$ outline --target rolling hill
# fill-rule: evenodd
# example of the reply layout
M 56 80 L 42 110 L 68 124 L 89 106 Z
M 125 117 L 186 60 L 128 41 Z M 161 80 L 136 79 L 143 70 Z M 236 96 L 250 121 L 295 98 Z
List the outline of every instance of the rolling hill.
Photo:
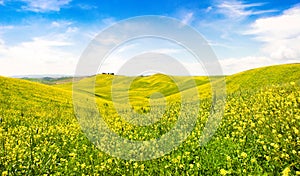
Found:
M 84 101 L 96 97 L 98 109 L 107 125 L 113 132 L 128 140 L 135 141 L 154 140 L 167 133 L 175 127 L 180 114 L 187 120 L 193 114 L 196 118 L 195 125 L 184 141 L 173 150 L 158 158 L 150 160 L 124 160 L 97 149 L 106 143 L 108 147 L 115 146 L 115 142 L 112 138 L 90 141 L 88 137 L 89 132 L 79 125 L 72 101 L 72 82 L 51 85 L 47 85 L 19 79 L 0 77 L 0 174 L 5 175 L 83 175 L 221 175 L 275 175 L 288 173 L 292 175 L 300 174 L 299 136 L 300 122 L 300 64 L 286 64 L 254 69 L 225 77 L 227 90 L 226 105 L 222 119 L 217 120 L 217 127 L 215 133 L 205 145 L 200 145 L 212 111 L 210 84 L 208 77 L 170 77 L 166 75 L 158 74 L 150 76 L 133 78 L 123 76 L 99 75 L 79 80 L 78 92 Z M 161 116 L 154 124 L 138 125 L 129 123 L 125 118 L 134 116 L 133 109 L 128 109 L 122 112 L 124 117 L 117 113 L 111 102 L 111 83 L 114 83 L 116 98 L 121 100 L 126 96 L 122 92 L 129 87 L 129 96 L 133 106 L 140 107 L 138 114 L 148 114 L 147 101 L 157 91 L 166 96 L 171 106 L 164 111 L 160 111 L 160 103 L 157 109 Z M 201 99 L 199 106 L 201 110 L 191 114 L 181 113 L 181 107 L 178 98 L 180 94 L 177 86 L 194 100 L 198 97 L 193 93 L 191 81 L 196 83 Z M 114 148 L 114 152 L 118 152 L 124 155 L 139 156 L 136 152 L 144 149 L 138 148 L 134 151 L 128 151 L 124 148 Z M 187 112 L 197 110 L 198 104 L 191 103 Z M 95 96 L 89 84 L 96 79 Z M 92 132 L 98 132 L 97 123 L 92 123 Z M 164 146 L 167 147 L 173 141 L 169 140 Z M 161 96 L 157 95 L 154 99 L 160 100 Z M 190 125 L 182 122 L 182 126 Z M 159 148 L 155 152 L 162 153 Z M 184 134 L 179 131 L 178 136 Z M 124 105 L 116 104 L 121 107 Z
M 207 98 L 211 96 L 211 87 L 210 78 L 206 76 L 195 76 L 191 77 L 177 76 L 169 76 L 161 74 L 150 75 L 152 76 L 140 77 L 130 77 L 106 75 L 98 75 L 95 77 L 91 77 L 80 80 L 80 85 L 83 86 L 81 90 L 92 93 L 92 88 L 88 87 L 95 81 L 95 95 L 103 99 L 111 100 L 111 86 L 113 83 L 115 94 L 117 94 L 125 90 L 129 90 L 130 97 L 131 99 L 144 100 L 148 99 L 153 93 L 158 92 L 162 93 L 165 97 L 172 96 L 178 98 L 180 92 L 185 92 L 193 97 Z M 285 84 L 293 81 L 299 84 L 300 80 L 300 64 L 285 64 L 283 65 L 278 65 L 259 68 L 249 70 L 229 76 L 225 76 L 226 84 L 226 92 L 229 94 L 239 91 L 256 91 L 267 86 Z M 58 84 L 52 86 L 68 90 L 72 90 L 72 82 Z M 195 85 L 199 91 L 199 95 L 195 94 L 195 91 L 189 89 L 193 88 Z M 217 79 L 217 77 L 212 77 L 212 79 Z

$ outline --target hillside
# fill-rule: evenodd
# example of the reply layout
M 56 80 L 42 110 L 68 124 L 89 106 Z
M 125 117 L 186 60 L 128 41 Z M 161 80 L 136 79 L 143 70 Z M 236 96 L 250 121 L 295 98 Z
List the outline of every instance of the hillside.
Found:
M 57 126 L 66 125 L 67 123 L 74 122 L 73 115 L 71 115 L 73 112 L 71 94 L 69 91 L 64 91 L 64 90 L 45 85 L 19 79 L 0 77 L 0 109 L 1 129 L 5 132 L 12 132 L 13 128 L 17 128 L 22 127 L 23 130 L 26 130 L 38 128 L 44 128 L 52 126 Z M 16 131 L 16 138 L 20 132 L 21 137 L 21 131 Z M 25 132 L 29 133 L 30 131 Z
M 194 79 L 204 98 L 199 104 L 200 110 L 198 112 L 198 104 L 190 103 L 182 114 L 180 103 L 177 103 L 178 90 L 170 77 L 159 74 L 147 77 L 130 78 L 122 76 L 98 75 L 96 81 L 96 101 L 100 112 L 107 126 L 115 133 L 125 139 L 133 141 L 152 141 L 159 138 L 175 128 L 180 114 L 184 120 L 180 122 L 182 128 L 192 125 L 184 121 L 196 116 L 195 125 L 190 133 L 183 133 L 179 128 L 175 134 L 180 137 L 186 135 L 186 139 L 170 152 L 166 152 L 164 156 L 155 159 L 143 161 L 138 160 L 146 156 L 143 147 L 132 150 L 117 147 L 114 138 L 101 138 L 101 125 L 97 126 L 98 121 L 94 123 L 87 123 L 88 131 L 77 123 L 83 119 L 76 119 L 72 102 L 72 83 L 51 86 L 19 79 L 0 77 L 0 174 L 5 175 L 83 175 L 184 175 L 276 175 L 288 172 L 292 175 L 299 174 L 300 170 L 299 144 L 300 114 L 300 64 L 288 64 L 261 68 L 252 70 L 226 77 L 228 94 L 226 100 L 226 105 L 223 118 L 215 118 L 218 126 L 213 137 L 204 145 L 200 145 L 204 137 L 206 126 L 212 107 L 207 91 L 210 89 L 207 77 L 173 77 L 181 86 L 183 91 L 194 99 L 189 82 Z M 135 122 L 141 120 L 137 114 L 147 115 L 148 110 L 145 103 L 150 95 L 159 90 L 169 98 L 171 106 L 164 109 L 158 103 L 155 113 L 161 116 L 154 123 L 145 125 L 136 125 Z M 135 100 L 137 106 L 143 106 L 134 114 L 135 109 L 126 109 L 126 105 L 116 104 L 124 109 L 121 116 L 116 111 L 109 100 L 110 84 L 116 76 L 119 80 L 115 81 L 116 97 L 121 99 L 125 96 L 121 93 L 129 84 L 131 100 Z M 93 82 L 94 76 L 79 81 L 80 102 L 84 105 L 86 100 L 94 100 L 91 87 L 87 84 Z M 118 157 L 114 157 L 96 147 L 108 148 L 124 157 L 129 155 L 137 160 L 125 160 Z M 169 139 L 161 148 L 156 148 L 153 154 L 164 152 L 164 148 L 175 142 Z M 86 111 L 94 116 L 97 112 Z M 87 139 L 92 135 L 92 140 Z
M 72 82 L 73 78 L 74 77 L 60 77 L 56 78 L 50 77 L 34 78 L 26 77 L 22 77 L 21 79 L 27 80 L 29 81 L 41 83 L 49 85 L 56 84 L 60 84 L 70 82 Z
M 117 96 L 124 97 L 124 90 L 129 90 L 130 98 L 133 100 L 143 100 L 146 102 L 149 97 L 155 92 L 159 92 L 166 96 L 171 96 L 176 97 L 180 96 L 179 92 L 183 92 L 193 97 L 207 98 L 211 96 L 211 86 L 209 78 L 205 76 L 183 77 L 185 76 L 169 76 L 161 74 L 156 74 L 145 77 L 130 77 L 106 75 L 97 75 L 95 83 L 95 95 L 100 98 L 107 100 L 111 100 L 111 85 L 114 84 L 114 94 Z M 291 82 L 300 82 L 300 64 L 287 64 L 283 65 L 277 65 L 253 69 L 225 77 L 226 83 L 226 92 L 229 94 L 239 91 L 255 91 L 267 86 L 285 84 Z M 80 80 L 80 84 L 83 92 L 92 92 L 92 87 L 87 88 L 95 79 L 95 77 L 91 77 Z M 72 82 L 55 85 L 54 86 L 68 90 L 72 90 Z M 194 87 L 196 84 L 199 94 L 197 95 L 195 91 L 189 89 Z
M 300 83 L 300 64 L 298 63 L 296 64 L 288 64 L 271 66 L 258 68 L 246 71 L 229 76 L 226 79 L 227 88 L 230 93 L 239 90 L 244 91 L 242 90 L 253 89 L 258 89 L 267 85 L 275 85 L 287 83 L 291 82 L 295 82 Z

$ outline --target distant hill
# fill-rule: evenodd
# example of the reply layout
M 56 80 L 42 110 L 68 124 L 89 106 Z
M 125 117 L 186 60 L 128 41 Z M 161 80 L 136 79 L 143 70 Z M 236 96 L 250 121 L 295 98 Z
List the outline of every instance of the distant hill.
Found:
M 211 89 L 210 78 L 206 76 L 195 76 L 191 77 L 183 76 L 169 76 L 161 74 L 150 75 L 152 76 L 141 77 L 130 77 L 114 75 L 98 75 L 95 77 L 83 78 L 80 83 L 88 85 L 96 78 L 96 83 L 95 94 L 99 97 L 107 100 L 111 100 L 111 86 L 113 82 L 115 90 L 123 90 L 130 85 L 130 94 L 132 99 L 146 99 L 155 92 L 159 92 L 167 96 L 177 96 L 179 92 L 178 87 L 192 97 L 197 97 L 194 91 L 190 90 L 194 84 L 197 86 L 200 98 L 208 98 L 211 94 Z M 294 82 L 300 83 L 300 64 L 284 64 L 258 68 L 231 75 L 225 77 L 226 81 L 226 91 L 230 94 L 239 91 L 247 90 L 248 91 L 253 91 L 258 90 L 267 86 L 285 84 L 293 81 Z M 68 90 L 72 90 L 72 82 L 65 83 L 53 86 Z M 174 79 L 178 84 L 178 86 L 174 83 Z M 91 92 L 91 90 L 83 90 L 87 92 Z
M 58 78 L 52 77 L 48 77 L 36 78 L 22 77 L 22 79 L 31 81 L 36 82 L 37 82 L 50 85 L 55 84 L 59 84 L 63 83 L 70 82 L 73 80 L 73 77 L 56 77 Z
M 171 98 L 178 98 L 182 92 L 194 98 L 200 97 L 201 98 L 207 98 L 211 96 L 211 87 L 210 78 L 206 76 L 194 76 L 190 77 L 184 76 L 170 76 L 162 74 L 156 74 L 149 76 L 145 76 L 131 77 L 115 75 L 105 75 L 101 74 L 96 76 L 78 78 L 79 81 L 82 87 L 80 88 L 83 93 L 93 94 L 92 88 L 88 86 L 96 79 L 95 86 L 95 97 L 108 101 L 112 100 L 111 91 L 112 93 L 112 83 L 113 85 L 114 97 L 121 100 L 127 97 L 127 90 L 129 90 L 129 94 L 130 100 L 142 103 L 147 102 L 153 93 L 160 92 L 163 96 Z M 291 82 L 300 83 L 300 64 L 284 64 L 253 69 L 225 77 L 226 81 L 226 92 L 229 94 L 239 91 L 254 91 L 268 86 L 285 84 Z M 31 90 L 31 86 L 36 89 L 41 88 L 45 91 L 46 89 L 55 90 L 54 92 L 62 91 L 62 89 L 67 90 L 71 96 L 72 85 L 73 77 L 68 77 L 54 78 L 50 77 L 38 78 L 22 78 L 31 81 L 31 82 L 19 80 L 20 79 L 6 78 L 2 77 L 1 80 L 9 80 L 10 85 L 14 85 L 17 87 Z M 197 94 L 192 88 L 196 85 L 199 93 Z M 32 83 L 32 81 L 42 83 L 42 84 Z M 50 86 L 43 84 L 49 84 Z M 156 97 L 160 98 L 161 96 Z
M 68 77 L 72 77 L 71 75 L 55 74 L 42 74 L 38 75 L 15 75 L 11 77 L 14 78 L 32 78 L 41 79 L 47 77 L 55 78 Z

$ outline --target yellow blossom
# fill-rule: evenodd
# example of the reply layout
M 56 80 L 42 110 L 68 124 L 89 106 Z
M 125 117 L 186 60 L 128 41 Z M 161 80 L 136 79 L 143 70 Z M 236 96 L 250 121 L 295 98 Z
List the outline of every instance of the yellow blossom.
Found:
M 226 160 L 229 161 L 231 160 L 231 157 L 230 156 L 226 156 Z
M 226 175 L 228 173 L 225 169 L 221 169 L 220 172 L 221 175 Z
M 254 159 L 253 157 L 251 160 L 252 163 L 255 163 L 256 161 L 255 157 Z
M 107 160 L 108 163 L 112 163 L 113 160 L 111 158 Z
M 290 168 L 288 167 L 286 168 L 282 171 L 282 175 L 284 176 L 288 176 L 290 171 Z
M 241 153 L 241 157 L 246 158 L 247 157 L 247 153 L 243 152 Z
M 8 175 L 8 171 L 3 171 L 2 174 L 2 176 L 7 176 Z

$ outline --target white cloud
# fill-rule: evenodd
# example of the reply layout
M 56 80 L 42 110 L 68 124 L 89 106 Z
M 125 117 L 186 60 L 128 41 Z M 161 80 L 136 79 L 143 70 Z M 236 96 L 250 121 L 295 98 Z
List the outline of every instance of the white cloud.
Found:
M 264 5 L 264 3 L 252 3 L 246 4 L 241 1 L 236 0 L 232 0 L 230 1 L 224 1 L 216 6 L 218 10 L 216 11 L 221 14 L 222 14 L 227 17 L 234 19 L 241 19 L 252 15 L 256 15 L 273 12 L 277 11 L 275 10 L 254 10 L 250 8 L 257 7 Z
M 0 26 L 0 30 L 6 30 L 14 28 L 15 27 L 10 25 L 8 26 Z
M 210 6 L 206 8 L 205 11 L 206 13 L 210 12 L 213 8 L 214 7 Z
M 277 11 L 278 10 L 258 10 L 264 7 L 264 3 L 246 3 L 246 1 L 240 0 L 227 0 L 223 1 L 219 0 L 213 0 L 214 3 L 206 9 L 199 10 L 202 12 L 201 19 L 200 16 L 196 14 L 197 18 L 195 23 L 198 25 L 197 27 L 201 32 L 207 36 L 207 39 L 214 41 L 214 43 L 226 43 L 232 47 L 241 47 L 240 43 L 244 42 L 241 40 L 245 40 L 245 36 L 243 34 L 244 30 L 250 29 L 248 27 L 249 20 L 251 20 L 250 16 L 259 17 L 260 14 L 264 14 Z M 254 42 L 249 40 L 247 43 Z
M 185 51 L 183 49 L 175 48 L 160 48 L 162 49 L 158 49 L 150 50 L 150 52 L 156 53 L 167 54 L 165 55 L 179 54 Z
M 259 18 L 250 25 L 250 30 L 246 28 L 246 32 L 242 32 L 242 34 L 253 35 L 256 40 L 256 46 L 259 46 L 260 50 L 252 55 L 246 56 L 227 58 L 219 61 L 225 74 L 232 74 L 258 67 L 267 66 L 276 64 L 295 63 L 300 61 L 300 6 L 296 6 L 283 12 L 283 14 L 271 17 Z M 219 7 L 224 9 L 218 12 L 222 12 L 227 17 L 226 21 L 231 20 L 233 24 L 236 22 L 231 19 L 237 18 L 239 20 L 254 14 L 266 13 L 266 11 L 256 11 L 251 7 L 261 6 L 261 3 L 249 4 L 243 4 L 237 1 L 231 1 L 229 4 L 228 1 L 221 4 Z M 246 43 L 254 42 L 250 40 L 247 40 Z M 243 29 L 245 29 L 245 25 Z
M 94 32 L 94 35 L 100 31 L 107 24 L 113 22 L 113 18 L 107 18 L 95 25 L 87 26 L 75 26 L 73 21 L 59 20 L 52 21 L 46 20 L 31 20 L 30 24 L 11 26 L 0 26 L 0 75 L 8 76 L 19 75 L 50 74 L 74 74 L 78 59 L 87 45 L 90 41 L 90 38 L 86 35 Z
M 30 41 L 23 42 L 14 46 L 6 46 L 4 42 L 0 40 L 0 75 L 12 76 L 15 75 L 40 74 L 50 74 L 54 73 L 61 74 L 73 74 L 76 62 L 77 57 L 73 54 L 69 52 L 63 50 L 63 48 L 72 45 L 72 43 L 60 39 L 56 36 L 48 36 L 46 37 L 34 38 Z
M 249 34 L 253 34 L 257 35 L 256 39 L 263 41 L 270 42 L 268 41 L 273 41 L 278 39 L 295 37 L 295 36 L 299 35 L 300 31 L 300 5 L 295 7 L 287 10 L 282 13 L 284 14 L 277 16 L 273 17 L 263 18 L 256 20 L 252 25 L 252 30 L 248 31 Z
M 193 21 L 194 17 L 194 13 L 193 12 L 189 12 L 185 14 L 184 15 L 181 21 L 183 24 L 189 24 Z
M 122 53 L 123 52 L 127 52 L 129 50 L 134 49 L 139 46 L 135 43 L 131 44 L 126 45 L 126 44 L 123 46 L 117 49 L 115 52 Z
M 60 11 L 61 8 L 67 5 L 72 1 L 70 0 L 20 0 L 25 3 L 26 3 L 26 5 L 22 7 L 25 11 L 26 10 L 37 12 L 41 12 L 56 11 Z
M 167 74 L 172 75 L 205 75 L 207 74 L 200 63 L 196 62 L 187 62 L 171 56 L 162 52 L 166 51 L 160 52 L 152 52 L 155 50 L 150 50 L 152 51 L 141 53 L 137 53 L 129 58 L 124 59 L 124 56 L 119 53 L 113 54 L 109 57 L 109 59 L 105 61 L 98 72 L 113 72 L 118 74 L 131 76 L 134 75 L 141 75 L 139 74 L 154 72 Z M 168 52 L 168 49 L 165 50 Z
M 87 38 L 91 40 L 95 38 L 101 31 L 109 26 L 111 26 L 116 23 L 116 19 L 112 17 L 107 17 L 109 18 L 105 18 L 98 22 L 99 25 L 96 25 L 88 26 L 88 30 L 87 28 L 84 35 L 87 37 Z
M 264 43 L 262 51 L 274 59 L 283 60 L 296 60 L 300 61 L 300 49 L 299 51 L 300 45 L 300 6 L 296 6 L 283 12 L 281 15 L 272 17 L 257 19 L 251 26 L 251 30 L 247 31 L 246 34 L 250 34 L 255 35 L 255 39 L 259 41 Z
M 51 24 L 52 27 L 54 27 L 58 28 L 70 26 L 72 23 L 73 22 L 67 21 L 53 21 Z
M 0 0 L 0 5 L 4 5 L 4 0 Z
M 210 40 L 207 40 L 208 45 L 212 47 L 220 47 L 230 49 L 237 49 L 237 47 L 234 47 L 230 45 L 223 43 Z
M 179 9 L 179 11 L 178 9 L 174 15 L 176 17 L 184 24 L 187 25 L 191 24 L 195 19 L 195 17 L 196 11 L 194 11 L 190 9 Z
M 97 6 L 95 6 L 87 4 L 78 4 L 78 7 L 84 10 L 98 9 L 97 8 Z
M 262 56 L 261 57 L 257 56 L 247 56 L 249 57 L 237 58 L 230 58 L 222 60 L 219 61 L 222 67 L 223 71 L 224 74 L 229 75 L 243 71 L 251 69 L 269 65 L 278 64 L 271 60 L 270 58 Z
M 5 44 L 4 39 L 3 41 L 0 37 L 0 55 L 1 57 L 1 53 L 5 52 Z

